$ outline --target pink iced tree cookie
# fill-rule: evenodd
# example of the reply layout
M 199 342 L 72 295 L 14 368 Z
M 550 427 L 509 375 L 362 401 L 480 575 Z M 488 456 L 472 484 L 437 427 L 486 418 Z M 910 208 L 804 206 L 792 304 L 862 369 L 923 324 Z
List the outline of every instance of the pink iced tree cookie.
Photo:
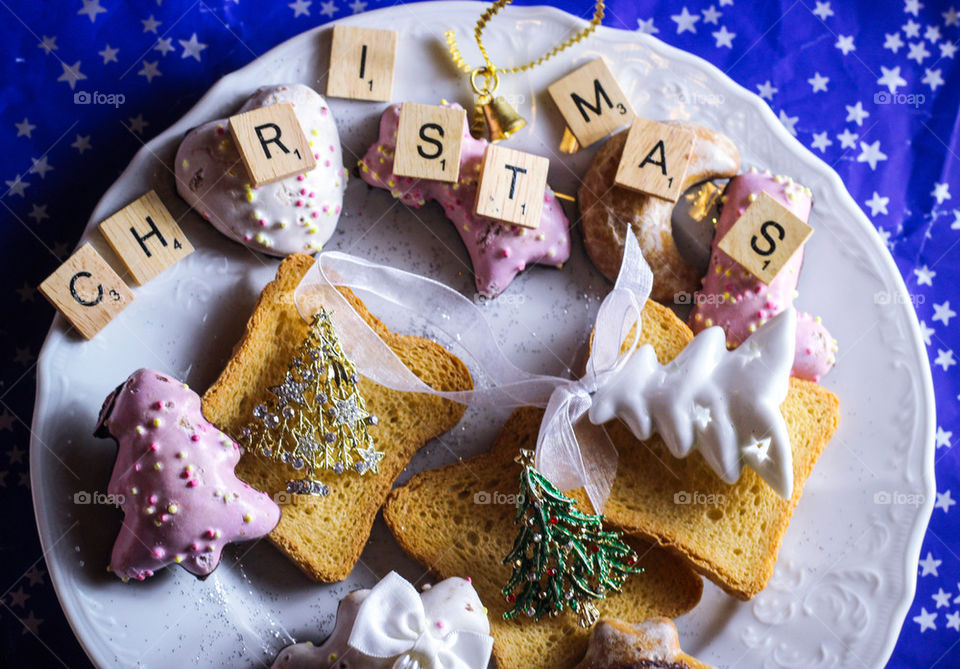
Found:
M 198 394 L 170 376 L 147 369 L 139 369 L 107 397 L 101 410 L 95 436 L 115 438 L 119 449 L 107 492 L 120 499 L 125 518 L 112 550 L 110 570 L 122 579 L 143 580 L 169 564 L 180 564 L 196 576 L 206 576 L 217 567 L 225 544 L 266 536 L 279 522 L 280 509 L 269 497 L 239 480 L 233 471 L 241 456 L 238 444 L 203 418 Z
M 548 188 L 544 194 L 544 201 L 539 228 L 529 229 L 478 216 L 473 213 L 483 155 L 488 142 L 473 138 L 464 124 L 459 182 L 451 183 L 395 176 L 393 172 L 394 155 L 401 104 L 394 104 L 384 112 L 380 121 L 380 136 L 359 162 L 361 176 L 370 185 L 387 190 L 406 205 L 417 209 L 433 199 L 439 203 L 463 240 L 472 261 L 477 289 L 482 296 L 493 297 L 505 290 L 516 275 L 532 264 L 542 264 L 560 267 L 568 260 L 570 252 L 569 223 L 554 193 Z M 445 104 L 449 107 L 459 109 L 459 104 Z
M 766 192 L 803 221 L 808 221 L 812 205 L 811 191 L 790 178 L 753 170 L 734 177 L 726 187 L 707 272 L 689 318 L 689 324 L 695 333 L 717 324 L 725 330 L 729 348 L 738 346 L 764 323 L 792 305 L 797 293 L 797 287 L 803 259 L 803 248 L 799 249 L 784 266 L 770 285 L 765 285 L 717 247 L 719 242 L 760 192 Z M 818 318 L 806 313 L 797 313 L 797 337 L 792 376 L 817 382 L 832 368 L 836 360 L 837 343 Z

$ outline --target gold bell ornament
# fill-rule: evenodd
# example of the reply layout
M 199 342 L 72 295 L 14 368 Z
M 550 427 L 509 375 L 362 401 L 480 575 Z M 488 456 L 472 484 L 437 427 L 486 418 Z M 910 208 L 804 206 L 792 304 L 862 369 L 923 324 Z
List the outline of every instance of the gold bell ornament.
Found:
M 499 75 L 495 69 L 492 72 L 485 67 L 474 69 L 471 75 L 471 83 L 476 99 L 470 129 L 472 136 L 477 139 L 486 138 L 492 143 L 508 138 L 526 125 L 526 121 L 503 96 L 493 96 L 499 86 Z M 483 79 L 483 84 L 478 83 L 478 79 Z
M 508 138 L 526 125 L 526 121 L 504 97 L 495 95 L 500 83 L 500 74 L 511 74 L 528 71 L 590 35 L 601 22 L 604 14 L 604 0 L 596 0 L 596 9 L 593 17 L 586 27 L 538 58 L 525 64 L 508 68 L 497 68 L 492 62 L 482 39 L 482 34 L 487 22 L 513 0 L 496 0 L 481 16 L 474 29 L 474 35 L 484 62 L 483 66 L 472 68 L 465 60 L 460 50 L 454 30 L 448 30 L 445 34 L 452 60 L 457 68 L 470 75 L 470 81 L 476 98 L 469 131 L 476 138 L 486 138 L 492 143 Z

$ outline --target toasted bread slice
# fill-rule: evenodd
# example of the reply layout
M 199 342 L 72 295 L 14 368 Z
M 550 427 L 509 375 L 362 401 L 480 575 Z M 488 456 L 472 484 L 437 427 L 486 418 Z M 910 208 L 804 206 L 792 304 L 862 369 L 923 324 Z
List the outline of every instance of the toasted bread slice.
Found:
M 739 481 L 730 486 L 719 479 L 697 452 L 685 459 L 674 459 L 658 436 L 644 442 L 639 441 L 620 420 L 605 425 L 620 455 L 617 476 L 604 512 L 609 522 L 631 534 L 659 543 L 689 561 L 690 565 L 737 599 L 747 600 L 763 589 L 771 577 L 784 533 L 816 461 L 839 424 L 839 402 L 835 395 L 815 383 L 792 378 L 787 398 L 781 406 L 792 444 L 794 472 L 793 498 L 782 500 L 752 469 L 745 469 Z M 641 343 L 652 343 L 662 364 L 672 360 L 694 336 L 688 327 L 669 309 L 649 300 L 644 310 Z M 583 502 L 587 498 L 580 490 L 572 494 Z
M 370 430 L 378 449 L 386 452 L 378 474 L 361 476 L 351 473 L 323 477 L 331 492 L 327 498 L 303 495 L 289 496 L 291 503 L 283 505 L 281 522 L 268 537 L 313 579 L 325 582 L 341 581 L 350 574 L 364 547 L 376 515 L 396 479 L 417 450 L 428 441 L 452 428 L 465 413 L 462 405 L 433 396 L 393 391 L 362 378 L 360 388 L 369 408 L 379 419 L 379 424 Z M 290 255 L 280 265 L 276 279 L 265 287 L 243 335 L 224 371 L 203 397 L 202 409 L 207 419 L 234 436 L 251 420 L 252 408 L 267 397 L 267 388 L 281 381 L 295 352 L 309 329 L 294 307 L 293 292 L 314 259 L 305 255 Z M 472 379 L 465 365 L 442 346 L 423 338 L 393 334 L 367 310 L 361 301 L 346 289 L 340 290 L 356 310 L 412 371 L 430 386 L 442 390 L 464 390 L 472 388 Z M 295 469 L 245 453 L 236 470 L 238 476 L 256 488 L 272 494 L 285 491 L 286 481 L 302 476 Z
M 384 520 L 405 551 L 441 579 L 456 575 L 470 576 L 484 604 L 488 607 L 498 669 L 561 669 L 574 666 L 582 658 L 587 647 L 590 630 L 580 628 L 573 613 L 537 621 L 522 616 L 506 622 L 501 618 L 507 607 L 501 591 L 512 570 L 501 561 L 511 548 L 518 529 L 514 522 L 516 496 L 519 484 L 520 466 L 513 461 L 520 448 L 534 449 L 542 411 L 533 407 L 515 410 L 489 453 L 455 464 L 416 475 L 406 486 L 392 491 L 384 508 Z M 628 577 L 622 592 L 597 602 L 601 615 L 637 621 L 654 616 L 676 617 L 696 605 L 702 593 L 702 580 L 676 557 L 639 539 L 629 540 L 646 572 Z

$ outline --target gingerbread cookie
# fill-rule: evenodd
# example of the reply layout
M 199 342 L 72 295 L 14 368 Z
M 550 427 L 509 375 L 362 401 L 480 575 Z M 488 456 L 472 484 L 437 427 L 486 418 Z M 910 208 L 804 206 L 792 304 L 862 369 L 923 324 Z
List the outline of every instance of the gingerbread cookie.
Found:
M 135 372 L 105 399 L 94 435 L 114 438 L 118 445 L 117 457 L 107 491 L 123 501 L 124 521 L 111 553 L 110 570 L 122 579 L 143 580 L 168 564 L 179 564 L 195 575 L 206 576 L 217 567 L 225 544 L 263 537 L 277 525 L 281 514 L 277 505 L 267 496 L 237 479 L 233 471 L 241 456 L 237 443 L 205 420 L 200 411 L 200 397 L 185 385 L 160 372 L 144 369 Z
M 318 164 L 313 170 L 258 187 L 253 186 L 230 134 L 228 118 L 211 121 L 190 131 L 179 146 L 175 161 L 177 191 L 186 202 L 223 234 L 259 252 L 281 257 L 297 252 L 312 253 L 319 251 L 332 234 L 341 212 L 347 176 L 342 163 L 341 146 L 333 116 L 325 100 L 310 87 L 300 84 L 261 87 L 242 107 L 238 113 L 283 102 L 291 103 Z
M 533 230 L 474 215 L 474 206 L 483 156 L 488 141 L 471 137 L 466 122 L 463 131 L 460 174 L 457 184 L 397 176 L 392 172 L 401 104 L 394 104 L 384 112 L 380 121 L 380 137 L 368 150 L 359 163 L 361 177 L 370 185 L 387 190 L 406 205 L 417 209 L 433 199 L 441 205 L 463 241 L 473 265 L 477 290 L 482 296 L 493 297 L 504 291 L 517 274 L 534 263 L 560 267 L 568 260 L 570 252 L 569 223 L 554 193 L 546 188 L 539 226 Z M 460 109 L 459 105 L 447 104 L 451 108 Z
M 711 669 L 707 665 L 683 652 L 680 647 L 677 630 L 672 620 L 661 617 L 634 624 L 615 619 L 602 619 L 593 627 L 587 652 L 584 658 L 574 669 L 622 669 L 633 668 L 656 669 Z
M 578 201 L 582 217 L 585 246 L 591 260 L 609 280 L 614 281 L 619 271 L 622 258 L 626 226 L 630 225 L 654 274 L 654 281 L 651 298 L 661 302 L 672 303 L 679 292 L 691 294 L 698 288 L 700 275 L 682 257 L 674 242 L 671 219 L 674 203 L 614 185 L 614 181 L 628 132 L 622 131 L 607 140 L 595 156 L 578 192 Z M 733 176 L 739 168 L 740 158 L 736 146 L 725 136 L 700 125 L 689 123 L 677 123 L 695 133 L 693 153 L 681 188 L 683 192 L 693 185 L 705 180 Z

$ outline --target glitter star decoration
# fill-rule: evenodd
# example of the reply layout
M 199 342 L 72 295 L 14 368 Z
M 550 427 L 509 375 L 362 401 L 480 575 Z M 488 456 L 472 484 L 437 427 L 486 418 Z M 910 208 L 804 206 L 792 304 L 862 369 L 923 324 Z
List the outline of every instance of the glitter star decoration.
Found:
M 369 412 L 359 391 L 359 376 L 353 364 L 343 353 L 329 313 L 322 309 L 314 316 L 308 335 L 297 351 L 281 383 L 267 388 L 271 396 L 253 409 L 253 421 L 242 430 L 240 439 L 247 449 L 265 458 L 276 460 L 304 473 L 303 478 L 288 481 L 287 492 L 327 496 L 330 488 L 316 477 L 324 470 L 340 475 L 350 470 L 360 475 L 377 474 L 384 453 L 376 449 L 369 428 L 377 424 L 377 417 Z

